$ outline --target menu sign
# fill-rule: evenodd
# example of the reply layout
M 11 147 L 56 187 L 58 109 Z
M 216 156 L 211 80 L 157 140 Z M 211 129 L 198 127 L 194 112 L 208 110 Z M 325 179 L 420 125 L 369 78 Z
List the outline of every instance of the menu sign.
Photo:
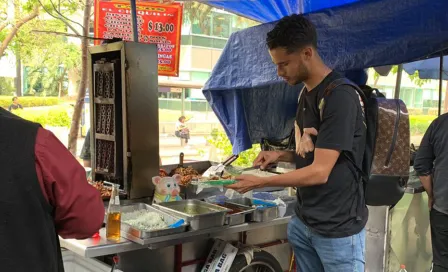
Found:
M 164 76 L 178 76 L 179 70 L 180 45 L 182 18 L 182 6 L 180 3 L 162 4 L 151 2 L 137 2 L 137 20 L 139 36 L 139 42 L 144 43 L 156 43 L 158 47 L 158 74 Z M 133 40 L 130 1 L 96 0 L 95 5 L 94 30 L 95 37 L 108 39 L 115 38 L 119 38 L 129 41 Z

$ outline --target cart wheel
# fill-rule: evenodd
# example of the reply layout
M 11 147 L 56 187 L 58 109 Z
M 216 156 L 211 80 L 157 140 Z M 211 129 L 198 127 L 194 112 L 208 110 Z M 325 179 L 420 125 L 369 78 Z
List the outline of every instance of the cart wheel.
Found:
M 254 252 L 254 257 L 251 263 L 247 264 L 246 258 L 242 255 L 237 255 L 231 267 L 229 272 L 283 272 L 281 266 L 274 256 L 265 251 L 258 252 Z

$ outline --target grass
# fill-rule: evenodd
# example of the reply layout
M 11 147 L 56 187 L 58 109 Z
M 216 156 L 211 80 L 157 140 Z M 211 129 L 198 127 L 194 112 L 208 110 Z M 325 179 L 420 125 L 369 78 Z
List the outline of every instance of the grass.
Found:
M 424 134 L 431 123 L 437 116 L 431 115 L 411 115 L 409 116 L 410 122 L 410 131 L 411 136 L 422 135 Z

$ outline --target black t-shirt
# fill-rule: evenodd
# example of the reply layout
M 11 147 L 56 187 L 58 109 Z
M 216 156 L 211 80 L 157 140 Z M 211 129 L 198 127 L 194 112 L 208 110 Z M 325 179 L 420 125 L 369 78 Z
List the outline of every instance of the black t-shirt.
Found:
M 318 132 L 318 136 L 312 138 L 316 148 L 329 149 L 342 151 L 330 175 L 326 184 L 314 186 L 298 188 L 297 192 L 298 202 L 295 213 L 314 231 L 326 237 L 347 237 L 358 233 L 365 227 L 368 216 L 368 211 L 364 201 L 364 197 L 360 189 L 362 185 L 355 176 L 356 171 L 353 165 L 346 157 L 347 155 L 360 166 L 362 162 L 366 139 L 366 130 L 359 96 L 353 87 L 345 85 L 340 86 L 332 90 L 324 99 L 324 103 L 319 101 L 328 85 L 336 79 L 343 77 L 335 72 L 331 72 L 321 83 L 312 90 L 303 94 L 296 118 L 302 134 L 304 128 L 314 127 Z M 310 165 L 314 159 L 314 153 L 307 153 L 305 160 L 297 155 L 296 162 L 297 169 Z M 320 119 L 319 104 L 323 105 L 322 121 Z M 361 220 L 357 220 L 357 216 L 361 216 Z
M 20 104 L 11 104 L 8 109 L 10 111 L 12 110 L 23 109 L 22 105 Z

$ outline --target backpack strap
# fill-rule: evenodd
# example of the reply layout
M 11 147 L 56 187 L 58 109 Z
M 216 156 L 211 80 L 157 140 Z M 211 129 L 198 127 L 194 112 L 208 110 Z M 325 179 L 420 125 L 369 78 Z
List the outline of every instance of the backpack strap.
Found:
M 367 102 L 367 98 L 364 92 L 359 88 L 360 87 L 348 79 L 346 78 L 340 78 L 333 81 L 328 85 L 324 91 L 322 96 L 318 99 L 318 106 L 320 117 L 320 121 L 322 121 L 323 117 L 323 112 L 325 104 L 325 97 L 329 95 L 331 91 L 343 85 L 347 85 L 350 86 L 355 89 L 357 93 L 361 99 L 363 112 L 365 115 L 365 106 Z
M 302 95 L 304 92 L 306 88 L 305 85 L 304 85 L 301 90 L 298 97 L 298 104 L 300 105 Z
M 329 95 L 331 91 L 340 86 L 345 85 L 350 86 L 355 89 L 362 103 L 361 105 L 364 116 L 365 117 L 366 110 L 365 110 L 367 103 L 367 98 L 363 91 L 353 82 L 346 78 L 337 79 L 330 83 L 324 91 L 322 96 L 318 100 L 318 108 L 321 122 L 323 118 L 323 112 L 325 104 L 325 97 Z M 347 152 L 341 152 L 344 156 L 352 165 L 355 169 L 349 167 L 350 170 L 355 178 L 356 179 L 361 182 L 364 186 L 358 186 L 359 194 L 365 198 L 365 184 L 368 180 L 368 176 L 350 157 Z M 359 197 L 358 204 L 356 210 L 356 220 L 361 222 L 362 218 L 362 201 Z M 363 124 L 367 127 L 366 123 Z
M 324 102 L 325 97 L 329 95 L 331 91 L 338 87 L 343 85 L 347 85 L 353 87 L 357 92 L 363 104 L 362 107 L 364 116 L 365 118 L 365 106 L 367 102 L 367 98 L 363 91 L 359 88 L 359 86 L 354 83 L 353 82 L 346 78 L 340 78 L 331 82 L 324 91 L 322 97 L 318 98 L 319 103 L 319 107 L 318 107 L 320 115 L 320 121 L 322 121 L 323 115 L 324 105 L 325 107 L 325 100 Z M 357 172 L 361 174 L 361 177 L 365 182 L 368 181 L 368 175 L 349 157 L 347 153 L 343 152 L 344 155 L 352 164 L 356 169 Z M 364 125 L 367 127 L 365 122 Z

